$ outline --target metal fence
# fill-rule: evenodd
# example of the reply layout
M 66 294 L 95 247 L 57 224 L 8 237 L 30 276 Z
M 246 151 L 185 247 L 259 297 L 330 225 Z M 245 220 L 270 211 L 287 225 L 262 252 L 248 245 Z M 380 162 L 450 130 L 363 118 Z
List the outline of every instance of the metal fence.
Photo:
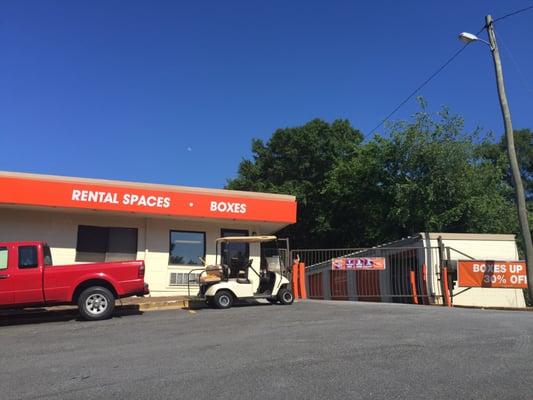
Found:
M 419 247 L 392 247 L 357 249 L 303 249 L 291 251 L 291 259 L 305 263 L 305 277 L 306 293 L 310 299 L 320 299 L 426 304 L 445 302 L 441 285 L 442 250 L 437 247 Z M 369 258 L 382 257 L 385 261 L 385 270 L 375 270 L 352 266 L 346 269 L 336 270 L 332 267 L 332 261 L 337 258 Z
M 335 258 L 340 257 L 351 254 L 364 249 L 356 248 L 338 248 L 334 249 L 305 249 L 291 250 L 291 260 L 298 258 L 300 262 L 302 262 L 308 267 L 316 265 Z

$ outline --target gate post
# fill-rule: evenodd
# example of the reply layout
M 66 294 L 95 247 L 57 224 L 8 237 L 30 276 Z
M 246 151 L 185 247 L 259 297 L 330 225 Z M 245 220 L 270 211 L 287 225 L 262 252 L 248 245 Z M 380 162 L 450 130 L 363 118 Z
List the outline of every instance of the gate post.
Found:
M 310 289 L 311 285 L 310 284 L 310 280 L 311 274 L 308 273 L 305 269 L 305 263 L 304 266 L 304 281 L 303 285 L 305 289 L 306 297 L 308 299 L 311 292 Z
M 385 270 L 379 271 L 379 283 L 380 289 L 381 301 L 386 302 L 392 302 L 391 293 L 390 277 L 391 275 L 391 267 L 389 262 L 390 258 L 386 257 L 386 264 L 387 266 Z
M 299 264 L 299 290 L 300 298 L 303 299 L 307 299 L 307 295 L 306 284 L 307 282 L 305 268 L 305 264 L 301 262 Z
M 292 288 L 293 294 L 295 299 L 298 299 L 300 295 L 299 292 L 299 262 L 295 261 L 292 266 Z
M 419 304 L 418 299 L 416 279 L 415 271 L 413 270 L 411 270 L 409 274 L 411 289 L 412 294 L 412 298 L 413 304 Z
M 445 250 L 442 238 L 442 236 L 437 237 L 438 245 L 438 249 L 440 276 L 440 285 L 441 289 L 442 301 L 444 306 L 451 306 L 451 303 L 449 294 L 448 277 L 448 262 L 445 258 L 444 250 Z
M 444 300 L 445 306 L 450 307 L 452 307 L 452 305 L 449 287 L 448 273 L 448 269 L 447 267 L 443 267 L 442 269 L 441 267 L 441 279 L 443 279 L 443 285 L 445 289 L 444 292 Z
M 422 266 L 422 290 L 423 300 L 423 304 L 428 305 L 430 304 L 430 300 L 428 296 L 427 277 L 427 268 L 425 262 Z
M 356 301 L 357 299 L 357 290 L 356 279 L 356 275 L 355 271 L 351 270 L 347 270 L 346 272 L 347 276 L 347 288 L 348 300 L 351 301 Z
M 323 272 L 322 276 L 322 280 L 323 296 L 324 300 L 331 300 L 331 286 L 330 282 L 331 278 L 331 269 L 329 268 L 325 268 L 321 271 Z

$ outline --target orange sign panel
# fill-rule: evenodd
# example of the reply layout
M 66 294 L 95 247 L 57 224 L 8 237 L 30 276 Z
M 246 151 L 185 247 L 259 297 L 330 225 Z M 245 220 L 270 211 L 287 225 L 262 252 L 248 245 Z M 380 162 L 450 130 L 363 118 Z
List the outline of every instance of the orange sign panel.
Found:
M 197 193 L 186 191 L 165 191 L 115 185 L 96 184 L 83 182 L 72 182 L 0 177 L 0 204 L 7 204 L 60 207 L 161 215 L 255 221 L 295 223 L 296 219 L 296 202 L 288 200 L 226 195 L 221 194 Z
M 332 260 L 332 269 L 335 270 L 385 270 L 385 258 L 381 257 L 372 257 L 346 258 L 337 258 Z
M 458 285 L 465 287 L 511 288 L 527 288 L 526 266 L 524 261 L 498 261 L 462 260 L 458 262 Z

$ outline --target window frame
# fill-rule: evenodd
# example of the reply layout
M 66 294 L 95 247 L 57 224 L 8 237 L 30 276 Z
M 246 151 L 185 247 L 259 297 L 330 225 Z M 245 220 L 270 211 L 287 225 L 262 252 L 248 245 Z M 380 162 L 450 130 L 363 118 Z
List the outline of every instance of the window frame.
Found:
M 169 247 L 168 248 L 168 265 L 173 267 L 178 266 L 197 267 L 203 264 L 193 264 L 195 265 L 187 264 L 183 264 L 175 263 L 171 262 L 171 257 L 172 235 L 173 232 L 188 233 L 195 233 L 203 235 L 203 252 L 202 257 L 205 261 L 206 255 L 206 238 L 207 236 L 205 231 L 179 230 L 181 229 L 169 229 L 168 243 Z
M 6 262 L 5 267 L 2 267 L 0 264 L 0 271 L 3 271 L 9 269 L 9 263 L 10 255 L 9 248 L 6 246 L 0 246 L 0 251 L 1 251 L 5 250 L 6 254 L 6 259 L 5 257 Z
M 111 226 L 90 225 L 84 224 L 77 224 L 77 232 L 75 261 L 84 263 L 87 262 L 99 262 L 118 261 L 114 259 L 108 261 L 108 254 L 127 254 L 131 255 L 131 258 L 124 258 L 119 261 L 130 261 L 137 260 L 139 249 L 139 227 Z M 80 228 L 87 228 L 97 230 L 106 231 L 105 252 L 88 252 L 79 250 L 80 245 Z M 110 252 L 110 239 L 112 230 L 135 230 L 135 249 L 134 253 L 124 253 Z M 96 261 L 87 259 L 84 255 L 86 253 L 93 253 L 103 255 L 103 260 Z
M 17 249 L 18 260 L 17 265 L 18 269 L 29 269 L 38 268 L 39 266 L 39 255 L 38 246 L 36 245 L 19 245 Z M 21 249 L 25 249 L 26 248 L 32 248 L 34 252 L 35 256 L 35 264 L 29 265 L 21 265 Z
M 44 266 L 53 266 L 53 260 L 50 247 L 46 242 L 43 246 L 43 262 Z M 49 257 L 49 261 L 47 261 L 47 257 Z

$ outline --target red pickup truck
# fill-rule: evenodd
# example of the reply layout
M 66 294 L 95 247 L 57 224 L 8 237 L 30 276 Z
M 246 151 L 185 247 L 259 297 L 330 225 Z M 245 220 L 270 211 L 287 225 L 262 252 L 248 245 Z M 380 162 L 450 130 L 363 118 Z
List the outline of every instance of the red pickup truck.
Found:
M 43 242 L 0 242 L 0 308 L 20 308 L 72 304 L 77 304 L 82 318 L 89 320 L 99 320 L 111 317 L 115 304 L 115 299 L 131 296 L 142 296 L 149 293 L 148 286 L 144 281 L 145 268 L 144 261 L 133 261 L 109 262 L 53 266 L 51 254 L 49 246 Z

